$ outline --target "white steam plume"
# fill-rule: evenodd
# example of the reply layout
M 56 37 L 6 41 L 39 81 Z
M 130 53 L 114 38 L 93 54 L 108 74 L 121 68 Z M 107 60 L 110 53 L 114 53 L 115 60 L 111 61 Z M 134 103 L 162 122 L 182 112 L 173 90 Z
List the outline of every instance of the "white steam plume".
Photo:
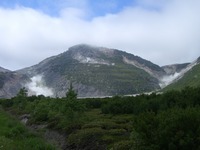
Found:
M 176 81 L 183 77 L 185 73 L 186 73 L 190 70 L 196 65 L 199 64 L 198 61 L 198 59 L 196 60 L 190 64 L 184 69 L 179 72 L 179 73 L 177 72 L 172 75 L 166 76 L 165 76 L 160 80 L 160 84 L 159 84 L 161 88 L 163 88 L 172 83 L 175 81 Z
M 160 81 L 160 84 L 159 84 L 161 88 L 163 88 L 170 84 L 176 79 L 180 76 L 180 73 L 176 73 L 178 72 L 174 73 L 173 75 L 164 76 Z
M 49 88 L 46 86 L 44 80 L 43 82 L 43 78 L 42 75 L 38 75 L 36 76 L 35 76 L 31 78 L 31 82 L 26 85 L 26 86 L 28 89 L 28 93 L 29 97 L 31 95 L 40 95 L 49 96 L 53 96 L 53 92 L 51 88 Z

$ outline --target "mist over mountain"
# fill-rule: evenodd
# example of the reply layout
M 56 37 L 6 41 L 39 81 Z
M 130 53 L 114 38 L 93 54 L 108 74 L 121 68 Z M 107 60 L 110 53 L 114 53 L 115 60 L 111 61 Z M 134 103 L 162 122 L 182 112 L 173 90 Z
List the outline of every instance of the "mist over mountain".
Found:
M 2 68 L 0 68 L 0 80 L 1 86 L 0 93 L 1 97 L 11 97 L 16 95 L 20 88 L 25 87 L 29 90 L 29 95 L 41 95 L 59 97 L 65 96 L 71 82 L 79 97 L 96 97 L 120 95 L 128 95 L 141 93 L 155 91 L 167 86 L 180 79 L 192 68 L 199 63 L 200 59 L 198 59 L 192 63 L 169 65 L 161 67 L 153 63 L 138 56 L 133 55 L 120 50 L 93 46 L 84 44 L 80 44 L 71 47 L 66 51 L 56 56 L 52 56 L 33 66 L 12 72 Z

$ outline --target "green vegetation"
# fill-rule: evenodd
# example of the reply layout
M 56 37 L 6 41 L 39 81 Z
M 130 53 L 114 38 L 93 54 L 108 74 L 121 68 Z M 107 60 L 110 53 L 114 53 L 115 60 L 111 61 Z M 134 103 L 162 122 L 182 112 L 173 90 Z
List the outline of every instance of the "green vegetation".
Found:
M 175 89 L 176 90 L 180 90 L 187 86 L 195 87 L 199 87 L 200 85 L 200 64 L 199 64 L 195 66 L 189 71 L 179 80 L 176 82 L 171 84 L 164 89 L 164 91 Z
M 154 78 L 144 71 L 135 67 L 132 65 L 125 64 L 121 62 L 116 62 L 115 60 L 115 64 L 114 66 L 104 65 L 86 64 L 82 64 L 77 61 L 73 60 L 70 60 L 72 61 L 66 64 L 61 64 L 65 66 L 66 67 L 61 68 L 57 66 L 56 67 L 52 69 L 56 72 L 63 72 L 63 75 L 65 75 L 67 79 L 72 81 L 74 82 L 78 81 L 80 83 L 84 85 L 91 86 L 93 86 L 109 95 L 117 95 L 120 93 L 121 95 L 135 93 L 140 93 L 146 91 L 152 91 L 152 89 L 160 88 L 155 84 L 159 82 Z M 61 71 L 60 69 L 65 69 Z M 59 62 L 60 64 L 60 59 Z
M 37 135 L 32 133 L 26 129 L 26 128 L 15 119 L 7 114 L 1 109 L 0 110 L 0 149 L 7 150 L 32 150 L 45 149 L 52 150 L 56 148 L 54 148 L 48 144 L 46 144 L 42 138 Z
M 154 90 L 159 88 L 159 81 L 147 73 L 147 72 L 132 65 L 124 63 L 123 58 L 124 56 L 128 59 L 137 61 L 139 63 L 152 69 L 153 70 L 162 72 L 163 70 L 158 66 L 154 64 L 139 57 L 123 52 L 114 49 L 112 56 L 108 54 L 103 53 L 102 51 L 97 48 L 93 48 L 89 46 L 85 46 L 83 45 L 78 48 L 74 47 L 75 48 L 66 52 L 51 61 L 50 66 L 47 74 L 45 75 L 46 79 L 45 78 L 46 83 L 51 85 L 52 81 L 52 77 L 56 75 L 53 73 L 59 74 L 66 79 L 76 83 L 95 88 L 102 92 L 106 95 L 126 95 L 134 93 L 140 93 Z M 77 55 L 78 54 L 87 58 L 93 58 L 96 60 L 101 60 L 104 62 L 108 62 L 108 64 L 99 64 L 81 63 L 77 60 L 72 57 Z
M 0 100 L 0 103 L 4 110 L 8 110 L 17 114 L 30 114 L 28 125 L 36 124 L 41 125 L 45 124 L 49 130 L 56 130 L 65 134 L 66 149 L 88 149 L 133 150 L 174 150 L 178 149 L 185 150 L 191 149 L 196 150 L 200 149 L 200 89 L 199 87 L 195 88 L 187 87 L 180 91 L 170 91 L 163 94 L 157 94 L 153 93 L 149 95 L 142 95 L 134 97 L 123 97 L 117 96 L 110 98 L 77 99 L 76 94 L 71 87 L 68 91 L 65 98 L 52 98 L 41 96 L 34 96 L 28 97 L 25 95 L 21 97 L 24 94 L 19 94 L 14 98 L 6 100 Z M 7 132 L 7 130 L 0 130 L 4 136 L 0 137 L 0 142 L 4 140 L 8 143 L 12 142 L 19 142 L 15 136 L 10 139 L 8 135 L 16 134 L 20 136 L 28 137 L 26 129 L 16 128 L 15 123 L 10 123 L 10 125 L 6 125 L 0 124 L 1 128 L 6 128 L 10 127 L 14 133 Z

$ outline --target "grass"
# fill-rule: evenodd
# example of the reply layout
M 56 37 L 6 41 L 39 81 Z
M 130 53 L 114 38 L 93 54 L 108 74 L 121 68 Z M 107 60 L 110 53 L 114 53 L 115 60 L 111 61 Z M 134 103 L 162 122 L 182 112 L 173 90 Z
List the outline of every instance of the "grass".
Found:
M 34 150 L 43 149 L 50 150 L 54 150 L 55 148 L 49 144 L 45 142 L 42 138 L 35 134 L 30 132 L 27 128 L 18 121 L 9 115 L 5 113 L 1 108 L 0 111 L 0 150 Z

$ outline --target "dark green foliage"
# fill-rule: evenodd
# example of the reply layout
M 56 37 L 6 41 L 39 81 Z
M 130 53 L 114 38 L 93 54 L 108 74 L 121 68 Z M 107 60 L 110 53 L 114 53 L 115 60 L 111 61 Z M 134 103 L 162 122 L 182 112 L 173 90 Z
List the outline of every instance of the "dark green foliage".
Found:
M 159 125 L 158 132 L 159 141 L 158 141 L 160 145 L 160 149 L 180 149 L 184 150 L 191 149 L 195 150 L 200 148 L 200 138 L 199 140 L 200 134 L 200 110 L 199 106 L 194 108 L 180 109 L 173 109 L 159 114 L 157 117 L 160 123 Z
M 67 92 L 66 95 L 66 99 L 69 100 L 77 100 L 77 94 L 74 90 L 71 82 L 70 87 Z
M 18 98 L 22 98 L 27 97 L 28 93 L 28 92 L 24 86 L 23 89 L 22 87 L 17 95 Z
M 106 149 L 106 146 L 102 138 L 105 133 L 105 131 L 103 129 L 99 128 L 90 128 L 88 129 L 84 129 L 79 131 L 75 133 L 70 135 L 68 139 L 69 147 L 72 149 L 90 149 L 95 150 Z
M 103 103 L 107 102 L 106 101 L 106 97 L 105 99 L 95 98 L 90 98 L 86 99 L 83 99 L 83 101 L 86 105 L 87 108 L 92 109 L 97 108 L 101 108 Z
M 133 144 L 132 141 L 127 140 L 123 140 L 119 142 L 115 144 L 114 143 L 113 150 L 131 150 L 133 148 Z
M 186 108 L 188 109 L 176 108 L 170 109 L 156 115 L 150 112 L 145 113 L 140 115 L 136 117 L 134 124 L 135 131 L 133 131 L 132 135 L 138 135 L 133 138 L 133 141 L 135 141 L 134 145 L 135 149 L 141 150 L 145 149 L 152 150 L 161 150 L 159 149 L 166 150 L 176 149 L 187 150 L 191 149 L 195 150 L 199 149 L 200 141 L 199 137 L 200 135 L 200 120 L 199 116 L 200 114 L 200 110 L 199 106 L 194 108 Z
M 153 93 L 149 95 L 141 95 L 134 97 L 124 97 L 118 96 L 100 99 L 100 98 L 77 99 L 76 94 L 71 87 L 65 98 L 52 98 L 41 96 L 36 96 L 26 97 L 26 94 L 20 94 L 15 98 L 8 100 L 0 100 L 1 107 L 13 112 L 18 112 L 19 114 L 26 113 L 31 114 L 28 124 L 46 124 L 49 129 L 59 130 L 67 135 L 66 140 L 66 148 L 71 149 L 111 149 L 116 150 L 120 149 L 135 150 L 167 150 L 180 149 L 186 150 L 190 149 L 195 150 L 199 150 L 200 138 L 200 88 L 195 88 L 187 87 L 180 91 L 169 91 L 163 94 L 159 94 Z M 27 132 L 25 129 L 18 126 L 14 126 L 11 124 L 7 124 L 13 129 L 4 133 L 6 138 L 0 137 L 0 141 L 7 143 L 11 142 L 8 138 L 20 137 Z M 33 145 L 37 140 L 33 140 L 29 145 Z M 15 99 L 20 100 L 16 103 Z M 25 99 L 25 103 L 21 100 Z M 1 130 L 0 133 L 5 131 Z
M 134 97 L 120 97 L 122 98 L 114 97 L 112 98 L 106 103 L 101 107 L 103 113 L 120 114 L 138 114 L 145 111 L 151 111 L 155 113 L 159 111 L 166 110 L 170 108 L 175 107 L 185 108 L 190 106 L 190 107 L 198 105 L 200 105 L 200 88 L 195 88 L 187 87 L 181 91 L 170 91 L 163 94 L 162 95 L 153 93 L 149 95 L 142 95 Z
M 13 99 L 3 99 L 0 101 L 0 105 L 1 105 L 5 108 L 13 106 L 14 102 Z
M 26 87 L 24 87 L 20 89 L 16 97 L 13 98 L 13 104 L 16 106 L 14 107 L 18 107 L 20 110 L 24 110 L 27 104 L 27 99 L 28 93 L 26 89 L 24 88 Z

